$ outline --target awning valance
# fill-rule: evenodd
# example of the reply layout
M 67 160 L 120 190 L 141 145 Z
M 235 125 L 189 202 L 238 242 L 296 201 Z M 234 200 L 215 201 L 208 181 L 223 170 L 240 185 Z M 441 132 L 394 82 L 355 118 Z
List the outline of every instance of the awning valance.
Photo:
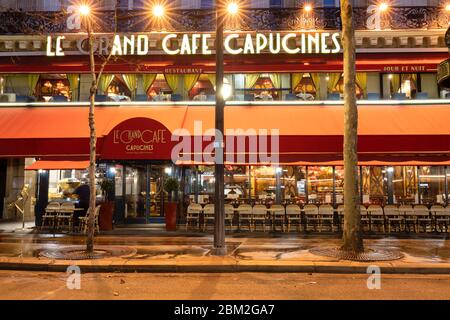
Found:
M 26 167 L 25 170 L 73 170 L 71 169 L 82 170 L 87 169 L 89 165 L 89 160 L 73 161 L 63 161 L 43 160 L 39 160 Z

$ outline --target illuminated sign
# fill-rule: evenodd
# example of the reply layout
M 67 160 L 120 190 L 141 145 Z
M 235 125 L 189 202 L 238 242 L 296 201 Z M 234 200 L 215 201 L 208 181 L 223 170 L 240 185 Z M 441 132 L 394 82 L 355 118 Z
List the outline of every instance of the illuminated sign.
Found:
M 300 32 L 298 33 L 289 33 L 285 34 L 279 33 L 250 33 L 244 34 L 234 33 L 226 34 L 223 45 L 226 54 L 234 55 L 249 54 L 259 54 L 266 52 L 273 54 L 332 54 L 340 52 L 341 48 L 339 36 L 339 33 L 317 32 Z M 165 54 L 172 55 L 212 55 L 212 49 L 208 43 L 213 35 L 206 33 L 201 34 L 197 33 L 181 34 L 171 33 L 164 36 L 161 40 L 160 46 Z M 113 39 L 105 37 L 96 38 L 95 51 L 101 54 L 107 54 L 110 47 L 114 56 L 137 55 L 148 55 L 150 50 L 149 46 L 150 40 L 148 35 L 144 34 L 130 35 L 115 35 Z M 56 36 L 54 40 L 51 36 L 47 36 L 47 56 L 63 56 L 62 41 L 65 36 Z M 84 46 L 86 39 L 80 39 L 77 43 L 78 50 L 83 54 L 88 54 Z

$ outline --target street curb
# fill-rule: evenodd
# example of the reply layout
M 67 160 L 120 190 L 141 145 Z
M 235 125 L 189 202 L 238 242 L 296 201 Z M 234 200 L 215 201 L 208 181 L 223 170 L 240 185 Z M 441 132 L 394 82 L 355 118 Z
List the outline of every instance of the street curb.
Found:
M 343 265 L 328 265 L 324 264 L 318 265 L 311 263 L 310 264 L 292 265 L 263 264 L 245 265 L 236 264 L 216 265 L 189 265 L 185 264 L 141 265 L 114 264 L 102 265 L 90 265 L 82 264 L 78 265 L 83 273 L 113 273 L 117 272 L 128 273 L 136 272 L 149 273 L 219 273 L 250 272 L 273 273 L 322 273 L 345 274 L 367 274 L 367 268 L 370 264 L 357 266 Z M 66 272 L 67 268 L 72 265 L 77 265 L 77 261 L 58 261 L 58 263 L 28 263 L 0 262 L 0 270 L 29 271 L 52 272 Z M 431 266 L 379 266 L 382 274 L 450 274 L 450 266 L 441 267 Z

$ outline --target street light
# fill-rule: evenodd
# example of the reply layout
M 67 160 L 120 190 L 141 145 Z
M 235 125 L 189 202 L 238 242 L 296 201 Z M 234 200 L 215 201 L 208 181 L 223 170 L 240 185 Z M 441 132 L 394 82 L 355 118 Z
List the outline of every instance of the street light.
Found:
M 239 10 L 239 5 L 234 2 L 230 2 L 227 6 L 227 12 L 232 15 L 233 15 L 237 14 Z
M 158 18 L 162 18 L 164 16 L 165 12 L 165 10 L 163 6 L 159 4 L 154 6 L 152 11 L 154 16 Z
M 85 17 L 89 15 L 90 13 L 90 7 L 87 5 L 80 5 L 79 8 L 79 12 L 81 15 Z
M 388 10 L 389 9 L 389 5 L 386 3 L 381 3 L 380 2 L 379 7 L 380 12 L 384 12 Z
M 304 11 L 308 13 L 312 11 L 312 5 L 310 4 L 306 4 L 303 9 Z
M 215 218 L 213 247 L 212 254 L 220 256 L 226 255 L 227 251 L 225 241 L 225 223 L 224 200 L 224 142 L 223 138 L 224 134 L 224 112 L 225 100 L 221 91 L 224 85 L 224 49 L 223 45 L 224 39 L 224 13 L 235 14 L 239 11 L 236 3 L 230 2 L 226 7 L 225 0 L 216 0 L 216 28 L 215 32 L 216 52 L 216 74 L 215 113 L 215 124 L 216 132 L 214 144 L 215 156 L 215 193 L 214 214 Z

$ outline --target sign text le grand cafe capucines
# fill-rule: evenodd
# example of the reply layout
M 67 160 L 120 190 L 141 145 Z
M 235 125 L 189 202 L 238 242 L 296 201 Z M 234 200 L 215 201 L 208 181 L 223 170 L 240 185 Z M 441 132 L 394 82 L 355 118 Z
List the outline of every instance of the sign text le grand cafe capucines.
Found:
M 317 32 L 300 32 L 287 34 L 275 33 L 262 33 L 248 34 L 230 33 L 225 36 L 223 45 L 226 54 L 234 55 L 247 54 L 259 54 L 267 51 L 272 54 L 330 54 L 339 53 L 341 49 L 339 33 Z M 196 33 L 182 34 L 170 33 L 163 36 L 161 43 L 161 47 L 164 53 L 170 55 L 193 55 L 197 54 L 206 55 L 212 54 L 212 50 L 208 42 L 212 38 L 212 34 L 206 33 Z M 123 55 L 137 55 L 141 56 L 148 55 L 150 51 L 149 46 L 150 40 L 148 34 L 132 34 L 130 35 L 115 35 L 113 39 L 107 36 L 99 36 L 95 44 L 95 51 L 99 54 L 107 54 L 110 47 L 112 51 L 112 55 L 122 56 Z M 50 57 L 61 56 L 65 55 L 62 44 L 66 36 L 47 36 L 46 55 Z M 88 39 L 80 38 L 77 42 L 77 50 L 83 54 L 88 54 L 85 43 Z M 180 45 L 172 46 L 173 40 L 177 41 Z M 241 45 L 235 45 L 236 42 Z

